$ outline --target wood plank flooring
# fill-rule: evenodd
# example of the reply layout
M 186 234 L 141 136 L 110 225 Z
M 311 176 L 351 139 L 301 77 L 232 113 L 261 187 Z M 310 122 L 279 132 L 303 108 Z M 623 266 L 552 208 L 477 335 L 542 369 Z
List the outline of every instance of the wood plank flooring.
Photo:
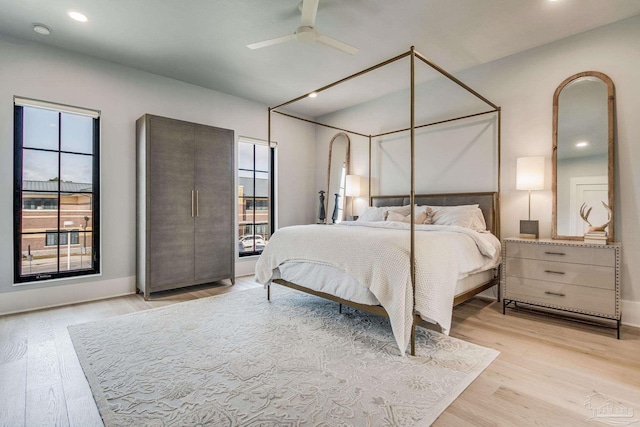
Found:
M 436 421 L 435 426 L 550 426 L 607 425 L 591 418 L 595 413 L 585 403 L 594 392 L 635 413 L 629 421 L 640 419 L 640 329 L 623 327 L 621 340 L 615 340 L 615 331 L 512 310 L 502 316 L 500 303 L 476 298 L 454 309 L 452 336 L 499 350 L 501 354 Z M 235 286 L 219 283 L 160 293 L 148 302 L 136 295 L 0 317 L 0 426 L 101 426 L 102 422 L 67 331 L 68 325 L 92 321 L 204 297 L 259 287 L 250 277 L 237 279 Z

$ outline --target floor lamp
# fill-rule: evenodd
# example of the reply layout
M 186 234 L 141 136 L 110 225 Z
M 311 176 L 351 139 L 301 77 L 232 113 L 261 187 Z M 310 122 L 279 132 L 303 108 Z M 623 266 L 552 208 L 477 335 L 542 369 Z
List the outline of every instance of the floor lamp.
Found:
M 356 175 L 347 175 L 346 177 L 345 190 L 345 194 L 347 197 L 351 197 L 351 216 L 347 219 L 354 220 L 358 218 L 354 214 L 354 198 L 359 197 L 360 195 L 360 176 Z
M 520 233 L 521 237 L 538 239 L 539 235 L 539 220 L 531 220 L 531 190 L 544 190 L 544 167 L 545 157 L 522 157 L 517 159 L 517 169 L 516 173 L 517 177 L 516 190 L 528 190 L 528 220 L 520 220 Z

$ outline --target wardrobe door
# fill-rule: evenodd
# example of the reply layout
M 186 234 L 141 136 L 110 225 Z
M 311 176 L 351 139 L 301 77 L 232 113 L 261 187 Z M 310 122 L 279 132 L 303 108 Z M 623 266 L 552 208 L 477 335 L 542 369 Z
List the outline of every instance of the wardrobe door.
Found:
M 187 282 L 192 282 L 194 274 L 194 240 L 195 192 L 192 197 L 194 179 L 194 125 L 188 123 L 152 116 L 149 120 L 148 132 L 149 136 L 147 179 L 150 202 L 150 222 L 147 226 L 149 231 L 147 254 L 150 265 L 148 278 L 151 291 L 175 288 Z
M 195 126 L 195 188 L 197 196 L 197 202 L 195 234 L 195 280 L 201 282 L 208 279 L 213 281 L 225 278 L 233 278 L 234 264 L 234 247 L 233 240 L 235 235 L 234 224 L 234 152 L 233 147 L 234 133 L 230 130 L 206 126 Z

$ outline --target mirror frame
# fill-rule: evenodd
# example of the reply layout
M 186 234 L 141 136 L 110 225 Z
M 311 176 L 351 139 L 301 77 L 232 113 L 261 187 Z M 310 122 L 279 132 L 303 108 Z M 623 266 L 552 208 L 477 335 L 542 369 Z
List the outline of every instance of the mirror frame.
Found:
M 326 214 L 325 221 L 328 225 L 331 213 L 329 211 L 329 204 L 330 200 L 333 195 L 330 195 L 329 190 L 330 190 L 331 172 L 332 150 L 334 141 L 341 136 L 346 139 L 345 175 L 349 175 L 350 169 L 350 139 L 348 135 L 344 132 L 339 132 L 334 135 L 330 141 L 329 146 L 328 166 L 327 173 L 327 196 L 325 200 L 325 210 Z M 340 219 L 344 221 L 344 213 L 345 211 L 343 207 L 343 218 Z
M 614 198 L 614 169 L 615 159 L 614 155 L 615 149 L 615 89 L 613 82 L 606 74 L 595 71 L 587 71 L 572 75 L 561 83 L 556 90 L 553 97 L 553 136 L 552 159 L 552 193 L 553 197 L 552 224 L 552 239 L 577 240 L 583 240 L 584 236 L 569 236 L 557 234 L 557 160 L 558 138 L 558 101 L 561 91 L 569 84 L 575 80 L 586 76 L 596 77 L 603 81 L 607 86 L 608 100 L 607 98 L 608 118 L 608 203 L 611 209 L 612 215 L 610 224 L 608 226 L 608 237 L 607 242 L 614 242 L 614 223 L 615 219 Z

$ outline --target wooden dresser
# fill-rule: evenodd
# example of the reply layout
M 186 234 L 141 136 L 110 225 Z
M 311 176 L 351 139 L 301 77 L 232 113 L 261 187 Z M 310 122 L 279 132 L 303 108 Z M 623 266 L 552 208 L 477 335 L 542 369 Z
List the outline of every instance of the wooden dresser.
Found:
M 507 306 L 513 303 L 516 307 L 519 303 L 553 309 L 552 311 L 574 313 L 585 316 L 616 321 L 617 336 L 620 336 L 620 244 L 599 245 L 587 244 L 580 241 L 554 240 L 543 239 L 535 240 L 509 238 L 503 240 L 501 287 L 503 294 L 503 315 Z

